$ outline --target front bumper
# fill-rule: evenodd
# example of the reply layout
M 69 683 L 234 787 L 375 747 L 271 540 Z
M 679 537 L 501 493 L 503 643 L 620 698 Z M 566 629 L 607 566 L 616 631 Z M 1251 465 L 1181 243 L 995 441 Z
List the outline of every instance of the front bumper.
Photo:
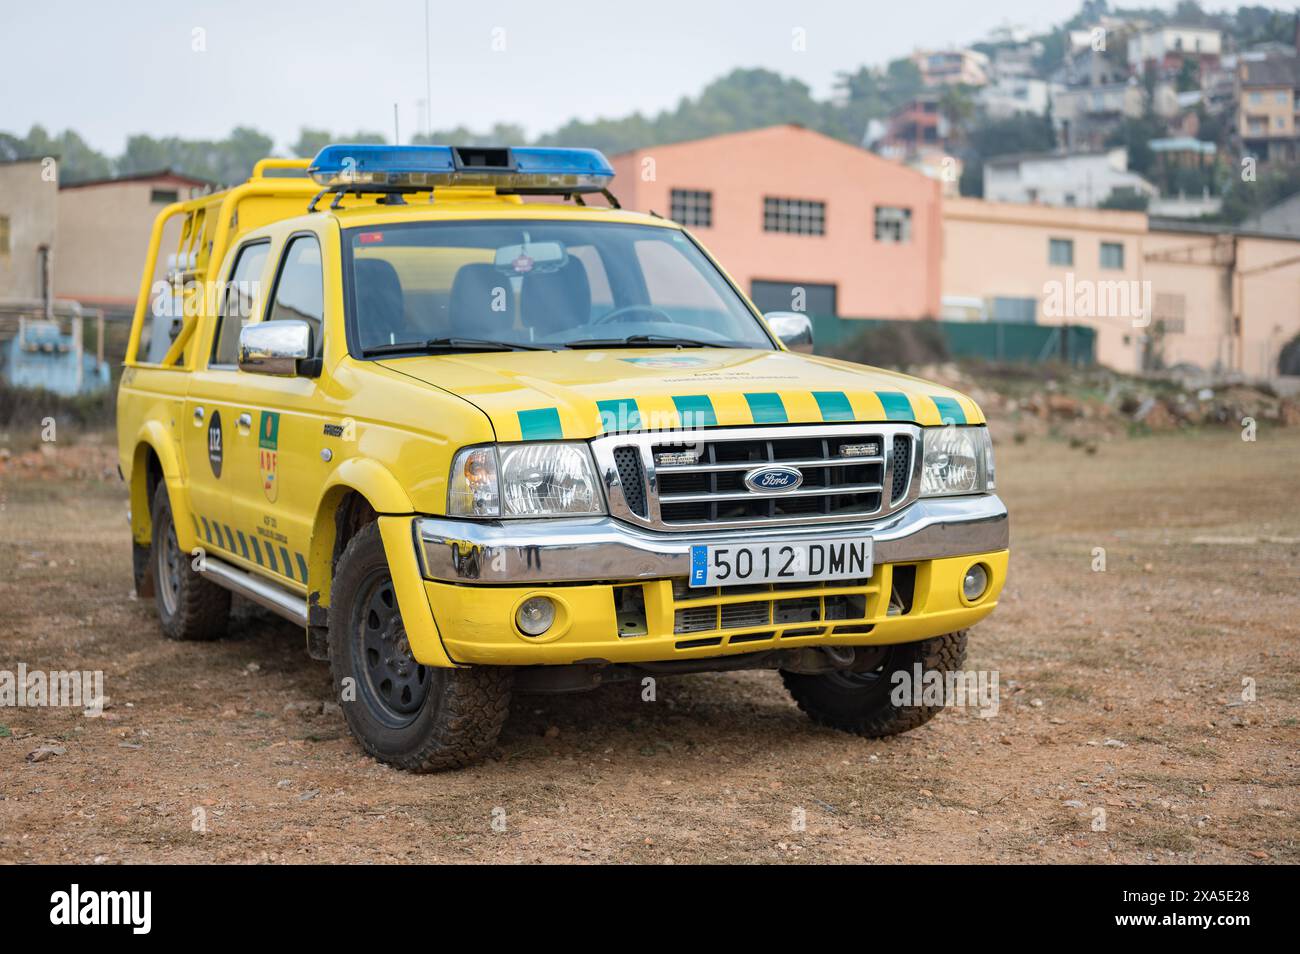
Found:
M 708 534 L 649 532 L 606 517 L 537 520 L 475 521 L 439 518 L 418 518 L 415 526 L 425 579 L 454 583 L 517 585 L 523 583 L 565 583 L 688 577 L 692 544 L 722 545 L 757 540 L 781 542 L 830 536 L 843 537 L 859 535 L 872 538 L 875 563 L 913 562 L 1007 549 L 1009 536 L 1007 509 L 995 494 L 967 497 L 925 498 L 879 521 L 820 525 L 806 528 L 771 528 Z
M 480 522 L 417 517 L 413 527 L 428 599 L 447 655 L 456 663 L 504 665 L 649 662 L 821 645 L 868 645 L 916 641 L 970 626 L 993 610 L 1007 575 L 1008 513 L 996 495 L 926 499 L 877 522 L 722 533 L 652 533 L 606 519 Z M 692 543 L 793 540 L 857 534 L 873 538 L 874 568 L 870 579 L 699 589 L 686 588 Z M 523 600 L 543 593 L 557 604 L 556 624 L 539 638 L 522 635 L 513 624 L 515 611 Z M 990 581 L 986 592 L 973 602 L 961 596 L 961 579 L 976 561 L 985 565 Z

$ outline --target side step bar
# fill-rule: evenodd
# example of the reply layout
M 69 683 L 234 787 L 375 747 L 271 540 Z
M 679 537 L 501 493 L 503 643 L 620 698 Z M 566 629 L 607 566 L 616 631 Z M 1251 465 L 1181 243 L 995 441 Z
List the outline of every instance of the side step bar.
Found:
M 294 623 L 306 627 L 308 622 L 306 600 L 240 569 L 208 556 L 201 563 L 200 574 L 217 584 L 252 601 Z

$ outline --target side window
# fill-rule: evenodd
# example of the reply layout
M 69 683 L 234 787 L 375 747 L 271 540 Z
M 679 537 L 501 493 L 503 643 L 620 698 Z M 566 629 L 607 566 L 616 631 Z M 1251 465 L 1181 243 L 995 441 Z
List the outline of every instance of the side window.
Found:
M 319 357 L 322 353 L 323 303 L 323 267 L 319 240 L 313 235 L 301 235 L 291 239 L 282 259 L 273 300 L 266 320 L 296 319 L 306 321 L 311 327 L 314 354 Z
M 253 319 L 257 303 L 261 301 L 260 280 L 270 247 L 269 241 L 244 246 L 239 252 L 236 262 L 224 291 L 210 365 L 234 365 L 237 360 L 239 331 Z

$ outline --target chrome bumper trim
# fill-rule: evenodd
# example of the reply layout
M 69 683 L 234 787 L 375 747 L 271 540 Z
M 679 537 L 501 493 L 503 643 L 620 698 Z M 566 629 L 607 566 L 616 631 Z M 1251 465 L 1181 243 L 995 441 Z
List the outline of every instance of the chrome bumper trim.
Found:
M 916 561 L 996 551 L 1009 546 L 1008 512 L 998 496 L 989 494 L 975 497 L 925 498 L 889 516 L 870 523 L 823 524 L 805 528 L 776 527 L 741 531 L 682 533 L 647 532 L 606 517 L 519 521 L 473 521 L 428 517 L 415 520 L 415 533 L 425 578 L 444 582 L 525 585 L 537 583 L 624 581 L 688 576 L 692 544 L 800 541 L 828 536 L 867 536 L 872 538 L 876 564 Z

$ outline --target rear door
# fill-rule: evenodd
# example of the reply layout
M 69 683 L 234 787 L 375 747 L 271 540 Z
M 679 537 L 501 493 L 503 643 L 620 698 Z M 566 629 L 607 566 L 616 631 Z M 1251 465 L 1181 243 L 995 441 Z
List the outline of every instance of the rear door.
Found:
M 268 240 L 253 240 L 240 245 L 232 254 L 218 300 L 216 327 L 210 352 L 199 357 L 196 370 L 191 374 L 181 427 L 183 452 L 186 459 L 190 485 L 190 498 L 200 545 L 222 558 L 249 561 L 250 551 L 247 537 L 240 529 L 237 515 L 235 478 L 230 461 L 239 454 L 239 447 L 250 440 L 251 420 L 238 402 L 240 380 L 235 361 L 239 330 L 260 307 L 262 284 L 269 258 L 270 244 Z

